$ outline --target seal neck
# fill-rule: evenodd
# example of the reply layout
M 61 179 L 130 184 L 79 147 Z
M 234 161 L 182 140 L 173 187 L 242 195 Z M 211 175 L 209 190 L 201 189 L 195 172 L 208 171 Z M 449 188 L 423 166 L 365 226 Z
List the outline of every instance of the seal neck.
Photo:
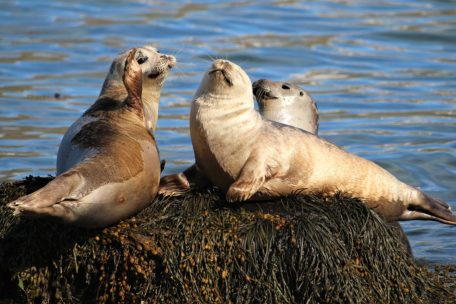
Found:
M 158 117 L 159 103 L 160 93 L 160 89 L 153 89 L 149 87 L 145 90 L 143 90 L 142 97 L 143 104 L 144 108 L 144 112 L 146 128 L 151 132 L 155 132 L 157 124 Z
M 160 93 L 160 88 L 156 88 L 152 86 L 144 86 L 142 92 L 142 99 L 144 114 L 144 119 L 146 128 L 151 132 L 155 132 L 156 127 L 158 118 L 159 103 Z M 105 97 L 115 97 L 116 100 L 125 100 L 128 96 L 127 90 L 122 82 L 119 82 L 115 84 L 105 85 L 99 95 L 99 99 Z
M 241 142 L 244 143 L 254 140 L 252 134 L 256 134 L 256 130 L 262 126 L 259 120 L 263 119 L 254 108 L 253 101 L 249 102 L 245 100 L 224 96 L 216 96 L 208 94 L 194 100 L 190 115 L 191 130 L 198 132 L 204 129 L 205 136 L 211 141 L 213 140 L 219 142 L 226 140 L 229 142 L 237 142 L 242 138 Z M 230 144 L 233 148 L 235 145 Z M 233 137 L 236 139 L 233 141 Z

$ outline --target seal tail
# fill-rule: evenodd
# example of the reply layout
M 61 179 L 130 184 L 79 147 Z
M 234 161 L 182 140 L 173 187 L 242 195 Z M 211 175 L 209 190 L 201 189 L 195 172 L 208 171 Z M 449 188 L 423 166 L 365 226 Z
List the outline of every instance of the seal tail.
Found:
M 428 220 L 433 220 L 452 225 L 456 225 L 456 216 L 452 213 L 451 208 L 448 204 L 436 198 L 434 198 L 420 191 L 418 201 L 409 205 L 400 218 L 402 220 L 413 220 L 417 219 Z
M 70 171 L 58 176 L 42 188 L 30 194 L 24 196 L 8 204 L 7 206 L 13 209 L 15 216 L 24 215 L 29 216 L 38 215 L 42 215 L 50 212 L 49 216 L 52 216 L 55 205 L 65 200 L 76 200 L 71 197 L 71 193 L 75 190 L 75 186 L 81 181 L 78 173 Z

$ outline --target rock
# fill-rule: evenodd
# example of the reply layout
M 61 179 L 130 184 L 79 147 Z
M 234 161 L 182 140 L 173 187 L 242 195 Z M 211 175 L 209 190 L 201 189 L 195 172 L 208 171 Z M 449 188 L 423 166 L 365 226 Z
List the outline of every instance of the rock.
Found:
M 296 196 L 265 204 L 226 204 L 215 190 L 189 194 L 181 198 L 159 198 L 135 217 L 108 228 L 96 230 L 81 229 L 42 219 L 15 218 L 5 204 L 46 184 L 51 178 L 28 177 L 24 181 L 1 184 L 0 189 L 0 301 L 39 303 L 142 303 L 197 303 L 201 302 L 278 303 L 454 303 L 456 283 L 455 267 L 449 266 L 434 271 L 415 265 L 392 228 L 357 200 L 339 195 L 334 197 L 308 196 Z

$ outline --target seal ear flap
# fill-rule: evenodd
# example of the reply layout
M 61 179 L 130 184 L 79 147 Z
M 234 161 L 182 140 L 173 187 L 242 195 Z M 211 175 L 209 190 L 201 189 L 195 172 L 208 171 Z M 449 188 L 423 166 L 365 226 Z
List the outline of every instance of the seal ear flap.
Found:
M 127 103 L 132 107 L 141 111 L 141 114 L 143 110 L 142 97 L 142 72 L 141 68 L 136 59 L 136 55 L 137 49 L 135 48 L 128 53 L 125 65 L 123 77 L 123 81 L 128 94 Z

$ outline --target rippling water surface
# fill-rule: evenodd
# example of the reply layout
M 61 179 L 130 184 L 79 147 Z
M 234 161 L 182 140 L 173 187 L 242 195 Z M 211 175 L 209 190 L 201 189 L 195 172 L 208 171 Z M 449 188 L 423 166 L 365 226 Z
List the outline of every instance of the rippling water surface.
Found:
M 165 173 L 178 172 L 194 161 L 188 128 L 188 116 L 191 97 L 212 58 L 227 58 L 241 65 L 253 80 L 261 78 L 290 80 L 306 88 L 317 102 L 321 113 L 320 135 L 352 152 L 378 163 L 403 180 L 449 202 L 456 210 L 456 8 L 453 1 L 358 1 L 344 0 L 322 1 L 136 1 L 58 1 L 13 0 L 0 2 L 0 180 L 19 179 L 29 174 L 40 175 L 54 174 L 57 149 L 66 128 L 96 99 L 111 61 L 121 50 L 150 43 L 156 45 L 162 52 L 176 55 L 179 63 L 170 75 L 162 93 L 159 126 L 156 136 L 164 159 L 168 161 Z M 456 262 L 456 229 L 436 222 L 413 221 L 403 223 L 416 256 L 431 262 Z

